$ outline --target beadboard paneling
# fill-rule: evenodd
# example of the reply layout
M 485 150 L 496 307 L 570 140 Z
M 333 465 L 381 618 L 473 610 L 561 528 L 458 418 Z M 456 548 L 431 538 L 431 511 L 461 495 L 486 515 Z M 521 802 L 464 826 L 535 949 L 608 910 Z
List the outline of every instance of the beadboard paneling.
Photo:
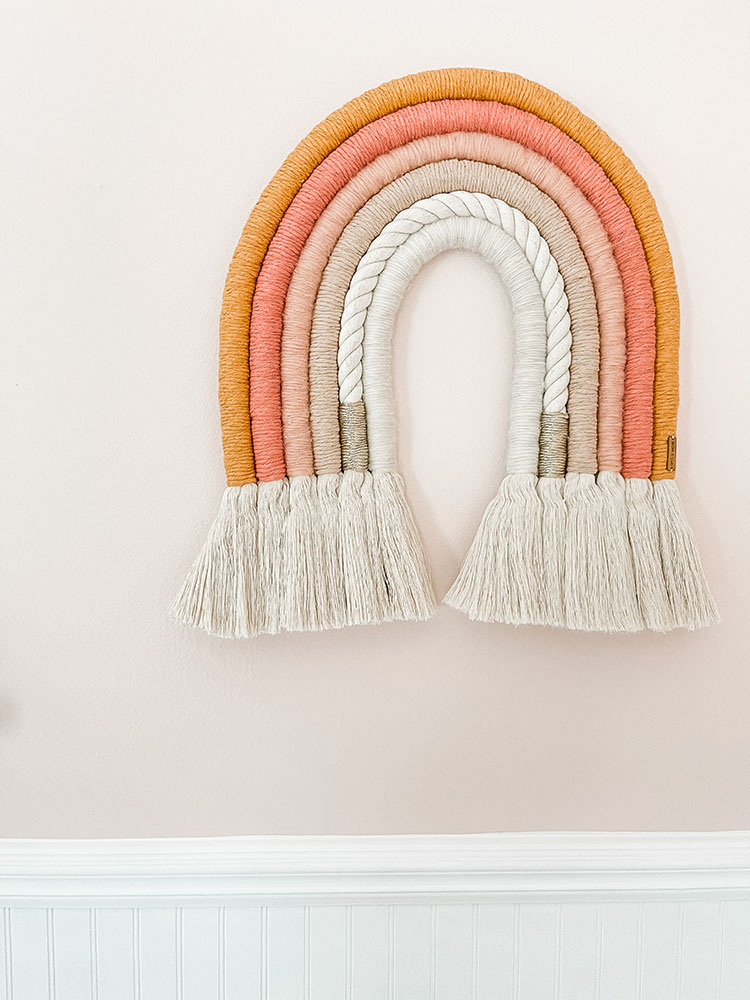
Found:
M 170 842 L 150 850 L 142 843 L 56 845 L 0 844 L 0 1000 L 665 1000 L 748 1000 L 750 985 L 750 835 L 672 838 L 630 835 L 530 835 L 524 848 L 521 835 L 472 838 L 340 838 L 337 846 L 310 838 L 235 842 Z M 269 890 L 272 870 L 280 880 L 278 895 Z M 592 868 L 587 874 L 583 861 L 588 842 Z
M 395 905 L 386 912 L 367 904 L 317 904 L 308 908 L 235 906 L 231 908 L 208 906 L 172 910 L 143 908 L 90 910 L 6 909 L 4 913 L 12 935 L 4 941 L 2 1000 L 172 1000 L 388 1000 L 545 1000 L 599 1000 L 645 1000 L 668 997 L 680 1000 L 748 1000 L 750 986 L 750 901 L 665 904 L 654 902 L 551 904 L 546 903 Z M 383 916 L 394 935 L 381 933 Z

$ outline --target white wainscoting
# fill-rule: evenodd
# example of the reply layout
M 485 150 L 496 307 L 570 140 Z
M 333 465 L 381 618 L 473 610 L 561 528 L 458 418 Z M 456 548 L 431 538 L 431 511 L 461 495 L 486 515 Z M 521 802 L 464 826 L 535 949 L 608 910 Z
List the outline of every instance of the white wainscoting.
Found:
M 750 1000 L 750 833 L 686 834 L 531 834 L 341 838 L 252 838 L 120 841 L 0 841 L 0 1000 Z

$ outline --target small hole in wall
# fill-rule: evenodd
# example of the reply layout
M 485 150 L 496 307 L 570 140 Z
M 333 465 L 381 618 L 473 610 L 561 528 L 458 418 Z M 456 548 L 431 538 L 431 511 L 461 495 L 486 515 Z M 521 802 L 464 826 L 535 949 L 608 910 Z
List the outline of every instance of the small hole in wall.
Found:
M 509 296 L 495 271 L 482 258 L 464 251 L 449 251 L 436 258 L 423 268 L 406 293 L 394 327 L 394 378 L 397 413 L 399 466 L 406 483 L 407 493 L 425 544 L 439 597 L 448 589 L 470 544 L 485 507 L 495 492 L 504 472 L 513 352 L 513 324 Z

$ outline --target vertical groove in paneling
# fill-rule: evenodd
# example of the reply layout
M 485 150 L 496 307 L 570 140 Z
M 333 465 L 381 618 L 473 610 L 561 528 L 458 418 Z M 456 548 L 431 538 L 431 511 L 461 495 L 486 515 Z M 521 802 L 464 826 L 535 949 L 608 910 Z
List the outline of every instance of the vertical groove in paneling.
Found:
M 513 974 L 513 1000 L 518 1000 L 520 993 L 520 928 L 521 904 L 517 902 L 514 904 L 513 925 L 513 958 L 512 962 Z
M 7 1000 L 13 1000 L 13 993 L 12 970 L 13 960 L 12 941 L 11 918 L 11 911 L 9 907 L 3 909 L 3 933 L 5 965 L 5 987 Z
M 89 911 L 89 964 L 91 971 L 91 1000 L 99 1000 L 99 956 L 97 955 L 96 940 L 96 911 L 93 906 Z
M 562 968 L 562 906 L 558 903 L 555 908 L 555 951 L 553 992 L 554 1000 L 560 1000 Z
M 643 994 L 644 941 L 645 903 L 641 901 L 638 905 L 637 932 L 636 943 L 636 970 L 635 993 L 636 1000 L 642 1000 Z
M 681 901 L 679 906 L 678 927 L 678 934 L 676 952 L 675 996 L 675 1000 L 681 1000 L 682 992 L 682 978 L 684 957 L 685 917 L 685 903 Z
M 49 1000 L 55 1000 L 56 996 L 55 975 L 55 960 L 54 953 L 55 949 L 54 934 L 54 911 L 51 907 L 46 910 L 46 935 L 47 953 L 46 957 L 47 963 L 47 980 Z
M 715 989 L 716 1000 L 721 1000 L 723 989 L 723 975 L 726 929 L 726 910 L 725 901 L 721 900 L 719 904 L 718 915 L 717 950 L 716 984 Z M 750 940 L 747 945 L 750 947 Z
M 346 1000 L 353 1000 L 353 916 L 352 905 L 346 906 L 346 941 L 345 946 L 346 950 L 345 967 L 345 994 Z
M 472 1000 L 478 1000 L 478 974 L 479 952 L 479 903 L 473 903 L 472 909 L 471 944 L 472 966 L 471 977 L 472 975 L 471 988 L 471 994 Z
M 395 924 L 394 905 L 388 906 L 388 950 L 387 954 L 388 958 L 388 1000 L 394 1000 L 395 994 Z
M 141 1000 L 142 994 L 141 954 L 140 911 L 136 906 L 132 911 L 132 929 L 133 941 L 132 945 L 133 963 L 133 994 L 136 1000 Z
M 597 904 L 596 909 L 596 949 L 595 972 L 595 1000 L 601 1000 L 602 986 L 603 954 L 604 950 L 603 929 L 603 909 L 601 904 Z
M 430 908 L 430 932 L 429 955 L 429 996 L 430 1000 L 435 1000 L 437 988 L 437 944 L 438 922 L 438 908 L 434 903 Z
M 225 907 L 221 906 L 218 909 L 218 995 L 221 1000 L 226 1000 L 226 912 Z
M 309 905 L 304 907 L 303 924 L 303 992 L 304 1000 L 310 1000 L 311 992 L 311 909 Z
M 177 1000 L 183 1000 L 184 994 L 184 915 L 182 907 L 177 907 L 175 913 L 175 972 L 177 995 Z
M 260 974 L 261 996 L 262 1000 L 268 1000 L 268 910 L 267 906 L 261 906 L 260 933 Z
M 98 935 L 98 916 L 96 908 L 89 908 L 89 941 L 91 996 L 91 1000 L 99 1000 L 98 947 L 97 939 Z

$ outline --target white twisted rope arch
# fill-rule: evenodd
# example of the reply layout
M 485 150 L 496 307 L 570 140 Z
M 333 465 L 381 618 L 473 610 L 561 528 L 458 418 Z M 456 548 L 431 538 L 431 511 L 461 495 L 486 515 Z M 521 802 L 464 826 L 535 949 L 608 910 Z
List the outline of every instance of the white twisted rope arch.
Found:
M 370 469 L 374 472 L 396 472 L 396 431 L 391 364 L 391 342 L 395 316 L 409 283 L 426 262 L 448 249 L 461 249 L 478 253 L 497 271 L 510 296 L 514 320 L 514 353 L 506 472 L 537 474 L 546 349 L 546 321 L 540 285 L 525 254 L 515 239 L 498 226 L 482 218 L 451 216 L 419 229 L 393 253 L 383 268 L 364 317 L 363 398 L 367 416 L 367 436 Z
M 572 339 L 569 306 L 563 279 L 556 260 L 538 229 L 522 212 L 503 201 L 478 192 L 454 191 L 422 199 L 398 214 L 373 241 L 359 264 L 348 289 L 342 314 L 338 355 L 339 398 L 342 403 L 358 402 L 363 398 L 362 375 L 363 343 L 365 318 L 384 268 L 397 249 L 425 227 L 450 218 L 475 218 L 497 226 L 516 241 L 529 261 L 543 297 L 546 323 L 546 349 L 543 406 L 544 413 L 565 413 L 570 377 Z

